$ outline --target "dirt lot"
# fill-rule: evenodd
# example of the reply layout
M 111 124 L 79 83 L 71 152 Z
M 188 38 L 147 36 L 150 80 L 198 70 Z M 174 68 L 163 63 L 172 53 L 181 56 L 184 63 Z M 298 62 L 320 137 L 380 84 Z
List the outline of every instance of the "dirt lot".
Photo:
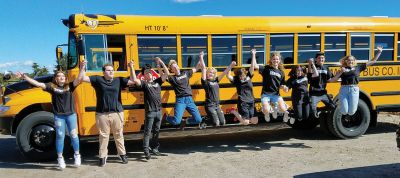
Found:
M 83 165 L 78 168 L 67 167 L 64 171 L 57 170 L 55 162 L 45 163 L 29 162 L 20 155 L 16 146 L 14 137 L 0 135 L 0 177 L 131 177 L 336 177 L 400 177 L 400 155 L 395 142 L 395 131 L 400 120 L 400 115 L 380 114 L 378 126 L 370 129 L 365 135 L 357 139 L 345 140 L 335 139 L 318 128 L 311 131 L 300 131 L 287 128 L 270 131 L 256 131 L 241 133 L 207 136 L 161 139 L 161 150 L 169 155 L 168 156 L 153 158 L 147 162 L 143 157 L 141 146 L 141 141 L 126 141 L 130 161 L 128 165 L 122 165 L 116 157 L 110 157 L 107 164 L 103 169 L 97 166 L 98 143 L 81 143 L 81 150 L 83 157 Z M 115 144 L 110 144 L 110 154 L 115 154 Z M 66 163 L 74 163 L 71 158 Z

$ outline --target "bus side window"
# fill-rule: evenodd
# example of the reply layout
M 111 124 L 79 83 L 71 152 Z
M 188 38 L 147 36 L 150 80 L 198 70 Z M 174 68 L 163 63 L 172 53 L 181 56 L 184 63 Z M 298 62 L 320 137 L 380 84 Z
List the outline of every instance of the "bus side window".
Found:
M 284 64 L 293 64 L 294 62 L 293 56 L 294 44 L 294 35 L 292 34 L 271 34 L 270 39 L 270 53 L 271 53 L 275 51 L 279 51 L 282 57 Z
M 105 49 L 105 45 L 104 41 L 105 39 L 105 35 L 91 35 L 85 34 L 87 35 L 82 35 L 84 41 L 85 49 L 85 58 L 87 61 L 87 70 L 90 71 L 101 71 L 103 66 L 106 61 L 106 54 L 104 50 Z
M 346 34 L 344 33 L 328 33 L 326 34 L 325 35 L 325 52 L 324 50 L 325 58 L 325 62 L 338 62 L 340 58 L 346 56 Z
M 206 54 L 204 56 L 204 60 L 206 67 L 208 64 L 207 43 L 207 36 L 186 36 L 182 35 L 181 38 L 182 58 L 182 67 L 184 68 L 188 68 L 195 67 L 197 64 L 199 60 L 199 55 L 200 51 L 202 51 Z
M 400 32 L 398 35 L 397 47 L 398 51 L 397 56 L 397 60 L 400 61 Z
M 113 64 L 116 71 L 126 71 L 127 67 L 126 68 L 125 55 L 125 39 L 124 35 L 94 35 L 84 34 L 83 38 L 85 46 L 85 57 L 88 62 L 87 67 L 87 71 L 102 71 L 103 64 L 109 63 Z
M 176 36 L 168 35 L 163 36 L 145 35 L 140 35 L 142 36 L 138 36 L 138 45 L 139 63 L 139 67 L 142 67 L 147 64 L 154 68 L 156 67 L 156 64 L 154 60 L 154 57 L 160 57 L 167 66 L 169 62 L 172 59 L 177 61 L 177 45 Z
M 309 58 L 313 58 L 317 52 L 320 52 L 321 46 L 321 39 L 320 34 L 299 34 L 298 37 L 298 55 L 297 53 L 298 59 L 298 63 L 306 63 Z
M 377 46 L 382 46 L 383 48 L 383 49 L 382 53 L 379 59 L 379 61 L 392 61 L 394 58 L 394 45 L 393 47 L 394 41 L 394 34 L 375 34 L 375 51 Z
M 127 70 L 126 59 L 126 53 L 125 36 L 123 35 L 107 35 L 107 39 L 108 57 L 108 62 L 114 65 L 114 70 L 117 71 L 125 71 Z
M 231 61 L 236 60 L 237 50 L 237 36 L 235 35 L 213 35 L 212 38 L 212 66 L 214 67 L 225 66 L 229 66 L 231 62 Z
M 354 56 L 356 59 L 361 60 L 368 60 L 371 58 L 370 51 L 370 33 L 351 33 L 350 36 L 351 36 L 351 40 L 350 47 L 351 47 L 350 54 Z
M 251 60 L 252 58 L 250 51 L 252 49 L 256 49 L 257 52 L 256 55 L 257 64 L 265 64 L 265 35 L 243 35 L 242 38 L 242 65 L 248 64 L 247 65 L 251 64 Z

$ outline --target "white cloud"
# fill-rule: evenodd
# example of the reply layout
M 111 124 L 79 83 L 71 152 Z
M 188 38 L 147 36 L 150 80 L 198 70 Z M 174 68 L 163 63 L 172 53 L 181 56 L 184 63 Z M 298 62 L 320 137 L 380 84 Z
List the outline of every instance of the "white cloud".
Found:
M 29 73 L 32 72 L 32 66 L 34 62 L 32 61 L 34 60 L 28 60 L 24 61 L 19 61 L 5 62 L 1 64 L 0 65 L 0 72 L 10 71 L 14 72 L 18 71 L 25 72 Z
M 174 2 L 184 4 L 192 3 L 204 1 L 205 0 L 173 0 Z

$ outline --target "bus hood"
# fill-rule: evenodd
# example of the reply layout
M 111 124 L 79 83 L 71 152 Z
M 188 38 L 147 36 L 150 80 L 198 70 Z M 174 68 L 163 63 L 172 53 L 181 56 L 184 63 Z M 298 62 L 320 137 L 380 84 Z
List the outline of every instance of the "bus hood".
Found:
M 30 89 L 34 87 L 26 81 L 22 81 L 8 85 L 5 87 L 3 96 L 7 96 L 7 95 L 21 91 L 28 89 Z M 35 78 L 33 78 L 39 82 L 43 83 L 47 83 L 52 81 L 53 75 L 45 75 L 47 76 L 43 76 Z

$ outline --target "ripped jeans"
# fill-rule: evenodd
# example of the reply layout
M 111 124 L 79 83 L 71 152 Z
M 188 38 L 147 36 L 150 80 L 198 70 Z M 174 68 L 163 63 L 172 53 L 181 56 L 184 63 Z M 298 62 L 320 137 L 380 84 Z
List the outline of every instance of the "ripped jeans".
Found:
M 57 154 L 62 154 L 63 152 L 66 127 L 68 128 L 68 130 L 71 140 L 71 144 L 75 152 L 79 152 L 79 142 L 77 126 L 77 116 L 74 112 L 74 114 L 68 115 L 53 115 L 55 116 L 56 136 L 56 148 Z

